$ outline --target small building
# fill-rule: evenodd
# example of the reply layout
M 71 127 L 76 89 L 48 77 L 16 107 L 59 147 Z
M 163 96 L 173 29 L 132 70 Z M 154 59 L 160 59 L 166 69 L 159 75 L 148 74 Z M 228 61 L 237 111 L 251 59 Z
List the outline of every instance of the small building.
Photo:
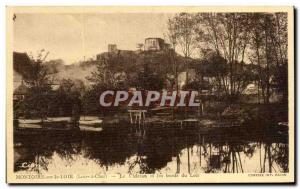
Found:
M 178 84 L 180 89 L 185 86 L 188 82 L 192 82 L 195 81 L 197 75 L 195 69 L 188 69 L 187 71 L 179 72 L 178 75 Z M 187 77 L 188 75 L 188 79 Z
M 117 52 L 118 48 L 117 50 L 117 45 L 115 44 L 108 44 L 108 52 L 111 53 Z
M 20 85 L 15 89 L 14 88 L 13 96 L 13 100 L 16 101 L 20 101 L 24 99 L 25 95 L 26 95 L 28 90 L 27 85 L 26 87 L 23 83 Z
M 167 46 L 167 45 L 163 39 L 159 38 L 147 38 L 145 39 L 144 50 L 147 51 L 157 51 L 164 50 Z

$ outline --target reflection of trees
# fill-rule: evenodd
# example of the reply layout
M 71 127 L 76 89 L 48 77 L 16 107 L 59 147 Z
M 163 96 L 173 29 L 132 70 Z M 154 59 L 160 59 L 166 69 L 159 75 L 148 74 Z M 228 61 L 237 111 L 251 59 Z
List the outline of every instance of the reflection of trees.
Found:
M 55 151 L 61 158 L 68 160 L 72 160 L 72 155 L 77 154 L 80 150 L 80 145 L 78 145 L 78 141 L 71 136 L 67 137 L 64 135 L 60 135 L 54 136 L 50 134 L 40 134 L 42 135 L 22 136 L 18 136 L 15 142 L 23 144 L 19 150 L 21 158 L 15 163 L 15 171 L 24 170 L 35 171 L 39 173 L 42 169 L 47 171 L 47 168 Z
M 21 156 L 15 163 L 15 170 L 29 170 L 39 172 L 46 169 L 52 160 L 54 153 L 71 164 L 75 159 L 77 154 L 83 154 L 85 158 L 92 159 L 96 161 L 99 165 L 106 167 L 106 172 L 110 166 L 117 164 L 127 167 L 127 173 L 153 173 L 166 167 L 169 162 L 174 161 L 173 168 L 173 173 L 179 173 L 183 171 L 190 173 L 198 166 L 207 173 L 216 172 L 234 173 L 247 172 L 247 167 L 241 159 L 244 157 L 251 159 L 255 154 L 261 157 L 256 163 L 260 165 L 260 172 L 288 172 L 288 145 L 279 140 L 269 137 L 264 139 L 259 142 L 250 142 L 252 138 L 248 138 L 243 135 L 237 136 L 233 136 L 229 134 L 213 135 L 194 133 L 175 132 L 168 129 L 163 130 L 150 129 L 146 128 L 146 130 L 138 131 L 128 129 L 116 130 L 118 129 L 106 130 L 97 134 L 89 134 L 87 133 L 76 136 L 54 135 L 49 133 L 37 136 L 35 135 L 23 137 L 21 136 L 15 137 L 15 143 L 21 143 L 21 147 L 15 147 L 16 151 L 20 152 Z M 187 170 L 183 170 L 181 166 L 187 162 Z M 24 163 L 31 165 L 23 167 Z M 195 152 L 198 159 L 199 163 L 195 157 Z M 197 146 L 195 151 L 194 145 Z
M 139 144 L 139 146 L 137 154 L 137 160 L 133 163 L 135 164 L 139 164 L 141 174 L 142 173 L 154 173 L 155 171 L 160 169 L 166 166 L 168 162 L 172 161 L 172 157 L 177 156 L 179 157 L 179 148 L 177 148 L 181 145 L 177 143 L 181 140 L 173 136 L 163 133 L 155 133 L 154 135 L 150 134 L 147 135 L 147 137 L 143 142 Z
M 230 172 L 235 173 L 242 172 L 242 173 L 244 172 L 243 167 L 241 160 L 240 153 L 242 150 L 241 146 L 229 145 L 226 146 L 226 151 L 224 151 L 223 158 L 222 164 L 223 162 L 225 165 L 225 167 L 224 172 L 226 173 Z
M 256 143 L 252 142 L 241 142 L 241 140 L 233 140 L 227 139 L 228 142 L 214 143 L 211 147 L 211 143 L 212 142 L 208 141 L 204 144 L 199 143 L 200 145 L 200 150 L 203 146 L 204 151 L 208 151 L 208 156 L 205 152 L 202 154 L 204 158 L 207 158 L 207 167 L 205 168 L 205 172 L 216 172 L 220 170 L 225 173 L 237 173 L 246 171 L 248 170 L 244 170 L 243 164 L 241 160 L 241 154 L 249 158 L 253 157 L 254 153 L 259 153 L 260 158 L 259 162 L 260 168 L 260 172 L 288 172 L 288 145 L 280 142 L 276 143 L 269 143 L 270 138 L 264 140 L 265 142 Z M 282 170 L 276 170 L 275 163 Z M 215 149 L 213 155 L 210 150 Z M 201 154 L 199 162 L 201 163 Z
M 181 150 L 186 148 L 190 148 L 194 141 L 189 139 L 184 135 L 179 136 L 174 132 L 167 129 L 163 132 L 159 130 L 148 130 L 142 137 L 137 140 L 138 144 L 137 151 L 133 160 L 133 161 L 128 162 L 129 169 L 129 173 L 132 173 L 137 167 L 140 173 L 152 173 L 165 167 L 166 167 L 168 162 L 171 162 L 173 157 L 176 157 L 176 162 L 177 168 L 176 172 L 178 173 L 180 172 L 181 158 Z
M 249 157 L 252 157 L 255 149 L 256 145 L 252 144 L 245 144 L 237 142 L 234 142 L 230 141 L 232 142 L 213 143 L 209 142 L 206 144 L 202 145 L 206 152 L 207 151 L 209 152 L 202 155 L 207 158 L 207 166 L 204 171 L 208 173 L 212 172 L 216 172 L 220 170 L 225 173 L 239 173 L 239 172 L 243 173 L 244 171 L 243 165 L 241 159 L 241 153 L 242 153 Z M 212 149 L 214 149 L 214 152 L 212 152 Z
M 118 164 L 123 165 L 127 158 L 131 157 L 135 152 L 137 147 L 135 136 L 127 132 L 122 133 L 118 132 L 108 131 L 104 130 L 103 132 L 96 135 L 88 135 L 85 137 L 83 145 L 85 150 L 85 157 L 96 160 L 99 164 L 107 168 L 114 164 Z
M 266 143 L 262 146 L 261 144 L 260 148 L 260 152 L 261 151 L 263 147 L 264 151 L 263 163 L 261 166 L 261 172 L 270 172 L 268 173 L 277 172 L 288 172 L 288 146 L 287 144 L 275 143 Z M 283 171 L 278 170 L 274 167 L 274 161 L 282 170 Z
M 275 144 L 274 152 L 275 151 L 273 158 L 276 163 L 281 167 L 284 172 L 288 172 L 289 171 L 288 162 L 289 156 L 288 158 L 289 154 L 288 151 L 289 149 L 287 144 Z
M 233 137 L 230 135 L 225 136 L 203 135 L 198 134 L 192 135 L 170 133 L 166 132 L 148 132 L 139 139 L 136 156 L 134 160 L 128 164 L 130 173 L 134 172 L 134 168 L 139 167 L 139 173 L 153 173 L 157 170 L 159 170 L 167 166 L 167 163 L 171 161 L 174 156 L 175 165 L 176 165 L 174 172 L 179 173 L 182 171 L 186 171 L 191 174 L 191 158 L 194 152 L 192 146 L 197 145 L 197 149 L 196 153 L 199 158 L 199 162 L 193 166 L 199 166 L 204 168 L 205 172 L 216 172 L 221 171 L 227 173 L 242 173 L 247 171 L 243 164 L 242 155 L 251 159 L 255 153 L 259 153 L 259 143 L 250 142 L 248 138 L 242 135 Z M 284 171 L 288 169 L 287 146 L 279 142 L 270 150 L 272 162 L 276 162 Z M 181 169 L 183 149 L 187 150 L 184 154 L 187 163 L 187 170 L 183 170 Z M 206 161 L 207 163 L 203 165 L 202 161 Z M 268 158 L 268 149 L 266 152 Z M 208 167 L 202 167 L 206 165 Z

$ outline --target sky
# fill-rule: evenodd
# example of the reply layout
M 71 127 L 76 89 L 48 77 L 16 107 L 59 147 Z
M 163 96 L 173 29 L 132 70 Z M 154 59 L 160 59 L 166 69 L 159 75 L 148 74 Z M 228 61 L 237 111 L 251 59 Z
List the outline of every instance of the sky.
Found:
M 160 13 L 151 14 L 147 13 L 119 13 L 79 14 L 28 14 L 17 14 L 15 19 L 13 32 L 14 40 L 13 45 L 14 51 L 31 53 L 35 57 L 41 49 L 45 49 L 45 52 L 50 51 L 47 60 L 56 59 L 60 59 L 64 60 L 65 64 L 70 64 L 90 58 L 95 58 L 96 54 L 107 51 L 108 44 L 117 44 L 117 49 L 128 50 L 136 50 L 137 43 L 143 43 L 145 38 L 150 37 L 158 37 L 163 38 L 167 32 L 167 20 L 173 15 Z

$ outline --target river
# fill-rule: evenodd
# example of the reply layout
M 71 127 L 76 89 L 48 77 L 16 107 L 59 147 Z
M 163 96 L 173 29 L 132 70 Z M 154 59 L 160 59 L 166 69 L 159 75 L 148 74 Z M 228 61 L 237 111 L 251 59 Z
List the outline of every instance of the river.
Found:
M 273 135 L 265 132 L 257 133 L 252 133 L 227 130 L 223 132 L 215 132 L 205 133 L 195 130 L 190 132 L 182 131 L 175 131 L 171 129 L 144 129 L 132 128 L 120 129 L 105 129 L 101 132 L 97 134 L 86 132 L 82 132 L 74 134 L 55 134 L 51 133 L 42 135 L 36 134 L 15 136 L 14 143 L 14 171 L 20 173 L 29 173 L 33 172 L 43 174 L 54 174 L 59 173 L 63 170 L 66 173 L 78 173 L 82 172 L 99 173 L 128 173 L 132 174 L 139 173 L 155 173 L 174 174 L 179 173 L 194 174 L 219 172 L 230 173 L 261 173 L 265 172 L 280 173 L 288 172 L 288 137 L 285 135 Z

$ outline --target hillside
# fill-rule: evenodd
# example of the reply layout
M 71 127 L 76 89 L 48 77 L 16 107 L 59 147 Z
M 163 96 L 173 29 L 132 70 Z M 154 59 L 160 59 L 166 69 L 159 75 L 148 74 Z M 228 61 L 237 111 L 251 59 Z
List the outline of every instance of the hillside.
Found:
M 87 85 L 92 84 L 87 80 L 87 76 L 91 76 L 91 74 L 97 70 L 97 64 L 104 63 L 108 65 L 110 69 L 116 72 L 125 72 L 128 74 L 135 74 L 139 72 L 143 69 L 143 65 L 147 64 L 151 70 L 158 74 L 167 74 L 173 71 L 173 67 L 172 54 L 164 51 L 150 51 L 146 52 L 130 51 L 120 51 L 120 50 L 116 53 L 110 53 L 106 52 L 102 53 L 97 56 L 97 60 L 91 60 L 83 62 L 79 62 L 71 65 L 66 65 L 60 60 L 52 60 L 44 63 L 48 69 L 52 76 L 53 82 L 58 83 L 61 79 L 81 80 Z M 177 54 L 177 62 L 179 69 L 177 70 L 183 70 L 183 58 Z

